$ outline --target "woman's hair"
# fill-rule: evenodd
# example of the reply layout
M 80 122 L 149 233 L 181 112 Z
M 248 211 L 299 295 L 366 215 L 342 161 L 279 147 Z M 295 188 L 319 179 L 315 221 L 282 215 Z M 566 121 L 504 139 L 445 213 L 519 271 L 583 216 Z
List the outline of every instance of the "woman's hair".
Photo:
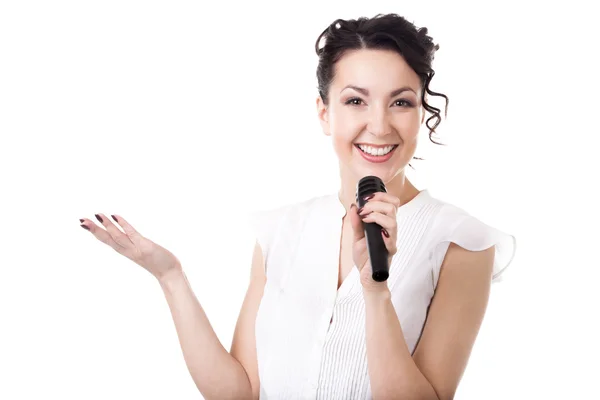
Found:
M 432 137 L 436 128 L 441 123 L 440 109 L 429 105 L 426 100 L 426 93 L 433 96 L 442 96 L 445 100 L 445 116 L 447 115 L 448 99 L 446 95 L 431 91 L 429 85 L 435 73 L 432 67 L 435 51 L 439 50 L 439 45 L 434 45 L 426 27 L 418 28 L 404 18 L 396 14 L 379 14 L 371 19 L 364 17 L 353 20 L 337 19 L 326 28 L 319 36 L 315 44 L 315 49 L 319 59 L 317 70 L 318 90 L 324 104 L 328 104 L 329 89 L 334 76 L 334 66 L 346 52 L 359 49 L 375 49 L 392 50 L 399 53 L 420 78 L 421 82 L 422 96 L 421 100 L 424 108 L 433 115 L 427 119 L 426 124 L 430 131 L 428 136 L 432 142 L 438 144 Z M 319 48 L 319 44 L 324 37 L 326 42 L 323 47 Z M 435 120 L 434 124 L 430 125 L 431 120 Z

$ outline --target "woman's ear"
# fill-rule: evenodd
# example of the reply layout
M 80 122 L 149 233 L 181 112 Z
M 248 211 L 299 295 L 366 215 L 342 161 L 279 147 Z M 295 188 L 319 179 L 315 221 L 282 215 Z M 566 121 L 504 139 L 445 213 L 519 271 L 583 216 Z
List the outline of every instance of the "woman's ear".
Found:
M 329 121 L 328 108 L 324 103 L 320 95 L 319 95 L 316 100 L 318 118 L 324 134 L 327 136 L 330 136 Z

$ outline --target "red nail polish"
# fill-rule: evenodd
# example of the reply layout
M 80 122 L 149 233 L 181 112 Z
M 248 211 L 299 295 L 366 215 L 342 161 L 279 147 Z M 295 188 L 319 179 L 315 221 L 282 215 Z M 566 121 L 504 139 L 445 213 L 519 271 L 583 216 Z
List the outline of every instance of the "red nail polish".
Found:
M 81 227 L 89 231 L 91 229 L 85 225 L 80 225 Z
M 386 238 L 389 238 L 390 237 L 389 234 L 386 229 L 382 229 L 382 232 Z
M 95 217 L 102 223 L 103 223 L 103 219 L 97 214 L 95 214 Z
M 364 197 L 364 201 L 367 201 L 373 198 L 374 196 L 374 194 L 370 194 L 370 195 Z
M 119 222 L 117 218 L 115 217 L 116 216 L 111 214 L 111 217 L 117 222 Z

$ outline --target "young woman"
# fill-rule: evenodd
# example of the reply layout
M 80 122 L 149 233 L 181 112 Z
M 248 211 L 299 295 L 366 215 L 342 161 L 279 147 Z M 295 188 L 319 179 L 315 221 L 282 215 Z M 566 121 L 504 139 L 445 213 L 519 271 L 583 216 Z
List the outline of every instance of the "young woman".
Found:
M 95 215 L 106 230 L 83 218 L 82 225 L 98 238 L 152 273 L 159 281 L 168 302 L 189 371 L 205 399 L 452 399 L 463 373 L 486 310 L 491 283 L 497 280 L 511 261 L 515 250 L 515 237 L 494 229 L 457 207 L 434 198 L 427 190 L 419 190 L 405 177 L 405 170 L 414 155 L 419 131 L 424 123 L 431 138 L 441 120 L 440 110 L 428 104 L 428 96 L 445 96 L 429 89 L 434 73 L 432 63 L 436 49 L 425 28 L 419 28 L 396 14 L 351 20 L 336 20 L 317 38 L 316 51 L 319 58 L 317 112 L 324 134 L 330 136 L 339 161 L 340 185 L 333 193 L 257 214 L 254 223 L 257 239 L 252 262 L 252 277 L 236 326 L 231 351 L 227 351 L 219 341 L 187 281 L 180 262 L 172 253 L 139 234 L 122 216 L 112 216 L 124 234 L 104 214 Z M 382 227 L 381 235 L 389 251 L 390 275 L 386 282 L 373 281 L 362 223 L 375 222 Z M 354 196 L 358 180 L 372 174 L 385 182 L 387 192 L 376 193 L 361 210 L 356 208 Z

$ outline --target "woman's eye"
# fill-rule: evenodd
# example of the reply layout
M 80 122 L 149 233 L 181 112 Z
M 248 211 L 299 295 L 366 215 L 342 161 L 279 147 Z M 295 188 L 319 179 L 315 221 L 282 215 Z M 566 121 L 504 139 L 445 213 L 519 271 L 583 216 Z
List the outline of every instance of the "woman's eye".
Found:
M 347 100 L 345 104 L 360 105 L 360 104 L 362 101 L 361 99 L 357 98 L 352 98 L 348 100 Z
M 394 104 L 399 106 L 402 107 L 411 107 L 412 105 L 409 101 L 403 100 L 397 100 Z
M 412 103 L 406 100 L 401 99 L 394 102 L 394 105 L 402 107 L 411 107 Z M 348 99 L 345 103 L 346 104 L 356 105 L 357 106 L 362 104 L 362 100 L 359 98 L 350 98 L 352 99 Z

